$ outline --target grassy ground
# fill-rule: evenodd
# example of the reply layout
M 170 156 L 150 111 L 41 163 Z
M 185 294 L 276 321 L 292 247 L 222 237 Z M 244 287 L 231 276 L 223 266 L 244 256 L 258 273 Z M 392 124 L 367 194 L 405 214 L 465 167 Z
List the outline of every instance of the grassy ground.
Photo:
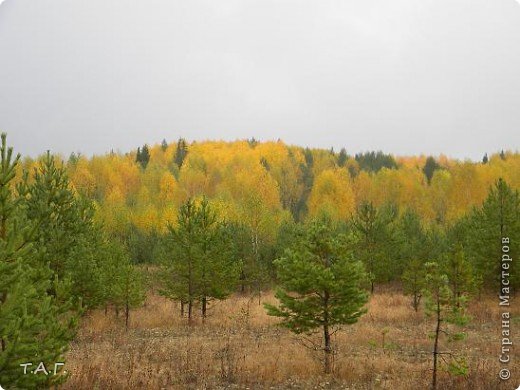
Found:
M 432 342 L 427 336 L 434 328 L 433 321 L 424 317 L 423 312 L 415 313 L 409 303 L 409 298 L 397 292 L 385 291 L 374 294 L 368 306 L 368 312 L 357 324 L 343 328 L 333 336 L 336 347 L 334 375 L 322 375 L 321 353 L 309 347 L 309 341 L 319 342 L 319 337 L 306 341 L 275 325 L 279 320 L 268 317 L 256 299 L 236 295 L 223 302 L 215 302 L 210 306 L 209 317 L 203 324 L 198 317 L 190 328 L 186 319 L 180 319 L 178 304 L 150 293 L 145 306 L 132 312 L 130 329 L 125 332 L 123 315 L 116 319 L 114 312 L 95 311 L 82 321 L 80 332 L 68 355 L 66 369 L 72 374 L 64 389 L 222 389 L 226 388 L 273 389 L 427 389 L 431 379 L 431 354 Z M 468 376 L 454 377 L 443 371 L 439 377 L 439 389 L 515 389 L 520 382 L 518 364 L 510 380 L 503 383 L 498 379 L 501 318 L 497 298 L 487 297 L 474 301 L 469 310 L 474 319 L 465 329 L 469 337 L 463 342 L 443 342 L 443 349 L 465 357 L 469 365 Z M 262 302 L 274 302 L 273 295 L 262 296 Z M 512 329 L 519 328 L 517 320 Z

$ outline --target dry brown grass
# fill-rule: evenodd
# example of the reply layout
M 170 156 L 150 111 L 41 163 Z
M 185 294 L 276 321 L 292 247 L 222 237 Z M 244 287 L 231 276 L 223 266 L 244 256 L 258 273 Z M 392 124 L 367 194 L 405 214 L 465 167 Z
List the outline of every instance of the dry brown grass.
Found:
M 411 309 L 408 298 L 394 291 L 376 293 L 370 301 L 367 314 L 356 324 L 345 328 L 334 335 L 336 350 L 334 375 L 325 376 L 321 373 L 320 354 L 305 347 L 300 338 L 277 326 L 277 320 L 268 316 L 257 300 L 237 295 L 223 302 L 214 302 L 210 307 L 209 317 L 203 324 L 198 317 L 190 328 L 186 320 L 179 317 L 179 306 L 175 303 L 155 295 L 149 296 L 144 307 L 134 311 L 131 316 L 131 329 L 125 333 L 123 319 L 115 317 L 112 311 L 106 317 L 103 311 L 95 311 L 83 320 L 79 334 L 68 355 L 66 368 L 72 374 L 64 389 L 216 389 L 220 388 L 281 389 L 341 388 L 348 389 L 428 389 L 431 372 L 431 342 L 427 335 L 432 329 L 432 322 Z M 497 300 L 487 297 L 472 303 L 470 310 L 475 319 L 467 328 L 468 337 L 466 341 L 452 344 L 444 343 L 443 348 L 466 356 L 470 367 L 468 377 L 452 377 L 443 371 L 440 375 L 440 389 L 513 389 L 519 380 L 517 369 L 510 381 L 501 384 L 497 377 L 498 363 L 500 314 Z M 262 296 L 262 302 L 274 302 L 273 295 Z

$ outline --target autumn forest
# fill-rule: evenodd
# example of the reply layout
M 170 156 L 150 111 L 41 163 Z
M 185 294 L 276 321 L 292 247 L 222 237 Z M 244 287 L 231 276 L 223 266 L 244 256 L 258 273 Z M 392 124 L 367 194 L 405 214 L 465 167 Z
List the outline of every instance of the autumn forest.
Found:
M 504 150 L 485 154 L 480 161 L 463 161 L 445 156 L 397 156 L 379 151 L 359 152 L 291 146 L 280 140 L 192 141 L 181 138 L 156 144 L 144 144 L 131 151 L 88 156 L 75 152 L 66 157 L 44 152 L 40 157 L 18 156 L 9 146 L 9 137 L 2 136 L 0 183 L 0 385 L 8 388 L 152 388 L 240 388 L 473 389 L 510 388 L 497 377 L 500 339 L 514 337 L 504 331 L 498 298 L 510 300 L 520 280 L 512 265 L 507 269 L 508 287 L 503 287 L 503 256 L 517 260 L 520 247 L 520 153 Z M 518 313 L 511 307 L 511 324 L 518 324 Z M 51 373 L 57 362 L 64 362 L 62 371 Z M 23 374 L 25 364 L 33 371 L 32 375 Z

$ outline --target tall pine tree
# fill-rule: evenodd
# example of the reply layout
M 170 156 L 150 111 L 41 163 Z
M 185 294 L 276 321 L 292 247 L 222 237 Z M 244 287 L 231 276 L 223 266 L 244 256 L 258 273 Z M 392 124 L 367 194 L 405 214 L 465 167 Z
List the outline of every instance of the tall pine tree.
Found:
M 54 273 L 42 259 L 41 252 L 45 250 L 35 238 L 35 233 L 40 227 L 43 219 L 39 218 L 37 223 L 28 218 L 23 198 L 13 192 L 13 181 L 20 155 L 13 158 L 13 150 L 6 146 L 6 135 L 2 134 L 0 174 L 0 384 L 8 388 L 46 388 L 63 382 L 66 378 L 63 374 L 51 375 L 24 375 L 20 364 L 30 363 L 37 365 L 42 361 L 48 370 L 54 368 L 56 363 L 64 362 L 64 354 L 74 334 L 76 320 L 72 314 L 70 301 L 61 296 L 62 288 L 52 283 Z M 54 289 L 52 296 L 47 292 Z M 28 184 L 24 183 L 23 188 Z

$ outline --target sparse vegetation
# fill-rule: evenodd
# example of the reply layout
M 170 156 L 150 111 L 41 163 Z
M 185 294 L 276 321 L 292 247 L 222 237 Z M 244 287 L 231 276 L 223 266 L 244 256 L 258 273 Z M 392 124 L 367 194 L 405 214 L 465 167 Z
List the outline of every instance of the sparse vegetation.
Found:
M 78 336 L 67 355 L 67 369 L 72 374 L 64 389 L 82 388 L 86 382 L 93 388 L 108 389 L 130 388 L 171 389 L 199 388 L 276 389 L 372 389 L 376 388 L 408 390 L 427 389 L 431 385 L 432 363 L 432 319 L 424 316 L 422 307 L 417 315 L 410 306 L 409 299 L 392 286 L 386 286 L 373 294 L 367 306 L 368 312 L 355 323 L 334 334 L 333 339 L 336 346 L 334 372 L 330 375 L 323 375 L 322 355 L 310 350 L 288 330 L 277 326 L 278 320 L 267 315 L 264 309 L 251 301 L 249 297 L 237 294 L 212 306 L 204 325 L 199 314 L 194 319 L 195 324 L 189 328 L 186 319 L 175 315 L 178 307 L 176 303 L 156 295 L 149 295 L 145 305 L 134 312 L 129 332 L 124 332 L 124 317 L 116 318 L 114 313 L 105 316 L 102 310 L 93 311 L 83 319 Z M 468 369 L 466 375 L 456 376 L 449 373 L 444 365 L 438 374 L 438 389 L 455 389 L 482 390 L 511 388 L 497 378 L 499 345 L 496 340 L 500 325 L 500 313 L 494 296 L 486 295 L 478 301 L 469 304 L 468 313 L 473 319 L 464 329 L 467 335 L 466 342 L 452 343 L 444 338 L 440 341 L 442 348 L 465 357 Z M 262 302 L 276 304 L 273 294 L 264 294 Z M 383 330 L 387 330 L 384 350 L 382 344 Z M 319 344 L 319 334 L 313 341 Z M 520 379 L 513 376 L 511 381 Z

